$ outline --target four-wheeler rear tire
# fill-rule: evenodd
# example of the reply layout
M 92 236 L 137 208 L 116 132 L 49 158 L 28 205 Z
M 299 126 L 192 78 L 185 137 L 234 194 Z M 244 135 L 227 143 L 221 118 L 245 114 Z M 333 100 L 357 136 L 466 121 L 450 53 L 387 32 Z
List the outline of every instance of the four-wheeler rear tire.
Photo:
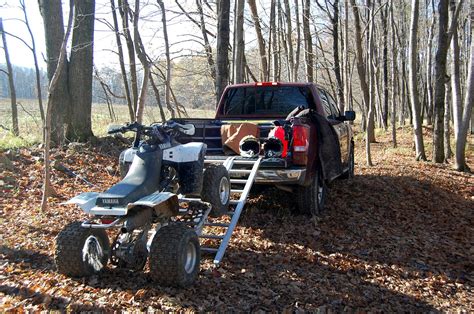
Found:
M 212 209 L 210 215 L 214 217 L 218 217 L 226 213 L 228 210 L 230 199 L 230 191 L 231 187 L 229 174 L 226 168 L 222 165 L 217 165 L 211 164 L 204 170 L 203 181 L 203 186 L 201 194 L 202 200 L 211 203 Z
M 176 223 L 165 226 L 159 229 L 152 240 L 149 256 L 150 275 L 159 285 L 168 286 L 186 287 L 192 285 L 197 279 L 200 267 L 200 249 L 198 236 L 194 230 L 183 224 Z
M 110 249 L 109 240 L 105 230 L 101 229 L 83 228 L 80 222 L 74 222 L 65 226 L 62 231 L 58 234 L 56 240 L 55 261 L 58 272 L 73 277 L 83 277 L 92 275 L 100 272 L 106 267 L 110 253 Z
M 325 201 L 327 192 L 327 187 L 325 183 L 320 170 L 317 170 L 310 185 L 306 187 L 304 186 L 298 188 L 297 193 L 297 201 L 298 209 L 300 213 L 307 214 L 313 216 L 317 216 L 321 214 L 324 208 Z

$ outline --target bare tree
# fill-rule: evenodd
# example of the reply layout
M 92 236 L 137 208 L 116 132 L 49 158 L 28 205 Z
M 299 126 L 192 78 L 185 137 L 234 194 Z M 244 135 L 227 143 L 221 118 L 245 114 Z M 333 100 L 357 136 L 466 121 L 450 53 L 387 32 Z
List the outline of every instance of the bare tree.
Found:
M 474 9 L 471 5 L 470 14 L 470 29 L 471 41 L 466 88 L 462 118 L 459 128 L 458 135 L 456 140 L 455 163 L 455 168 L 460 171 L 469 171 L 468 167 L 465 160 L 465 150 L 467 139 L 467 135 L 470 121 L 472 114 L 472 109 L 474 101 L 474 40 L 472 39 L 474 34 Z
M 93 135 L 91 121 L 92 91 L 93 61 L 93 57 L 95 0 L 82 0 L 75 2 L 74 29 L 72 36 L 72 42 L 71 53 L 68 68 L 68 73 L 69 89 L 71 105 L 71 118 L 68 124 L 66 132 L 66 138 L 70 141 L 85 141 Z
M 218 23 L 217 27 L 218 31 L 217 39 L 216 74 L 216 103 L 219 101 L 223 91 L 229 81 L 229 72 L 228 67 L 229 61 L 228 56 L 229 38 L 230 4 L 230 0 L 223 0 L 219 1 L 218 10 Z
M 236 8 L 235 29 L 235 37 L 234 48 L 235 52 L 234 69 L 234 76 L 235 74 L 234 83 L 240 83 L 244 82 L 244 68 L 245 70 L 244 61 L 245 48 L 244 35 L 244 16 L 245 0 L 237 0 Z
M 160 6 L 162 17 L 163 32 L 165 44 L 166 69 L 165 88 L 165 103 L 168 108 L 172 107 L 171 106 L 170 94 L 171 86 L 170 88 L 171 80 L 171 63 L 169 47 L 169 42 L 167 28 L 167 24 L 165 8 L 164 4 L 162 0 L 157 0 L 158 5 Z M 171 117 L 174 118 L 174 116 Z
M 113 19 L 114 31 L 117 45 L 119 61 L 121 72 L 122 77 L 123 87 L 125 91 L 125 95 L 129 111 L 130 121 L 133 121 L 135 116 L 134 108 L 132 102 L 128 80 L 127 73 L 125 67 L 125 65 L 122 44 L 119 29 L 117 15 L 116 13 L 115 0 L 110 0 L 111 6 L 111 10 Z
M 59 52 L 58 62 L 49 85 L 48 92 L 48 99 L 46 113 L 45 133 L 44 143 L 45 141 L 44 154 L 44 177 L 43 192 L 41 204 L 41 211 L 46 211 L 48 204 L 48 198 L 51 192 L 50 171 L 50 154 L 52 118 L 53 110 L 57 103 L 54 99 L 55 91 L 59 86 L 59 81 L 62 76 L 63 70 L 66 66 L 66 55 L 67 53 L 66 48 L 69 36 L 71 32 L 74 8 L 73 4 L 74 0 L 69 0 L 69 14 L 66 31 L 63 38 Z
M 11 63 L 6 39 L 6 35 L 4 30 L 2 18 L 0 16 L 0 32 L 2 37 L 3 47 L 5 58 L 7 69 L 7 73 L 9 85 L 10 96 L 12 116 L 12 131 L 15 136 L 18 136 L 19 134 L 18 118 L 17 105 L 16 92 L 13 77 L 13 72 Z
M 360 86 L 363 96 L 365 106 L 369 106 L 370 102 L 370 98 L 369 91 L 367 83 L 365 66 L 363 58 L 362 37 L 362 33 L 361 29 L 360 20 L 359 10 L 354 0 L 350 0 L 351 5 L 354 17 L 355 37 L 356 48 L 357 64 L 357 69 L 359 77 L 360 82 Z M 372 163 L 370 151 L 370 139 L 369 130 L 367 130 L 366 135 L 366 154 L 367 164 L 372 167 Z M 369 124 L 369 122 L 366 123 Z
M 57 86 L 51 93 L 51 101 L 56 104 L 52 106 L 51 119 L 50 136 L 51 140 L 54 144 L 59 145 L 64 142 L 64 125 L 66 118 L 70 113 L 70 97 L 68 89 L 67 58 L 66 54 L 60 56 L 66 60 L 59 60 L 61 47 L 64 36 L 64 27 L 61 0 L 38 0 L 39 5 L 44 24 L 46 44 L 47 64 L 48 79 L 50 85 L 57 66 L 58 62 L 63 62 L 67 65 L 62 67 L 59 76 Z
M 313 82 L 313 47 L 312 38 L 310 30 L 310 10 L 311 4 L 310 0 L 302 0 L 303 4 L 303 29 L 304 47 L 305 51 L 304 51 L 306 70 L 306 78 L 308 82 Z
M 258 14 L 255 0 L 247 0 L 251 11 L 258 43 L 258 47 L 260 58 L 260 66 L 261 64 L 260 73 L 260 79 L 263 81 L 268 81 L 268 66 L 266 54 L 265 42 L 263 37 L 261 28 L 260 21 Z
M 25 0 L 20 0 L 20 6 L 23 12 L 25 24 L 29 33 L 31 40 L 31 45 L 29 47 L 32 53 L 34 62 L 35 70 L 36 81 L 36 85 L 38 104 L 43 125 L 45 122 L 45 118 L 43 104 L 40 72 L 36 52 L 36 42 L 31 29 L 26 9 Z
M 417 73 L 417 37 L 418 27 L 419 5 L 419 0 L 412 0 L 410 33 L 409 54 L 409 82 L 410 88 L 411 104 L 413 115 L 413 121 L 415 142 L 416 154 L 416 160 L 421 160 L 426 161 L 426 157 L 424 147 L 420 109 L 420 105 L 418 96 L 417 81 L 416 77 Z

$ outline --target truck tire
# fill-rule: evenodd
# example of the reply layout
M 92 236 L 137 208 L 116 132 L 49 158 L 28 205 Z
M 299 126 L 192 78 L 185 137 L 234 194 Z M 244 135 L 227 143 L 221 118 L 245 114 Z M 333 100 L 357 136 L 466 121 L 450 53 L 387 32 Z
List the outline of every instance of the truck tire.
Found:
M 73 222 L 64 227 L 58 235 L 56 239 L 55 261 L 58 272 L 73 277 L 84 277 L 99 273 L 106 267 L 110 253 L 110 249 L 109 240 L 105 230 L 101 229 L 83 228 L 80 222 Z
M 219 217 L 227 212 L 230 200 L 230 191 L 231 187 L 229 174 L 226 168 L 222 165 L 217 165 L 211 164 L 204 170 L 203 181 L 203 186 L 202 190 L 201 195 L 202 200 L 211 203 L 212 207 L 210 215 L 214 217 Z
M 351 142 L 349 155 L 348 166 L 348 170 L 342 174 L 341 178 L 346 179 L 352 179 L 354 176 L 355 163 L 354 158 L 354 142 Z
M 306 187 L 299 187 L 297 191 L 297 197 L 298 209 L 300 213 L 309 215 L 313 216 L 317 216 L 321 214 L 323 210 L 327 192 L 327 187 L 322 177 L 320 170 L 317 170 L 310 185 Z
M 200 249 L 198 236 L 194 230 L 183 224 L 170 224 L 159 229 L 152 240 L 149 256 L 149 260 L 150 274 L 153 280 L 164 286 L 169 286 L 186 287 L 192 285 L 197 279 L 200 267 Z

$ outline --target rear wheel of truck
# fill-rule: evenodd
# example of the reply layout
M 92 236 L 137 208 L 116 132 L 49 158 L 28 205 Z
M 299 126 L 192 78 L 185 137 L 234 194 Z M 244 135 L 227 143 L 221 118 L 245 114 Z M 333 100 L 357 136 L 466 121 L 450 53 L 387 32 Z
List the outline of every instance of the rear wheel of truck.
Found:
M 84 277 L 99 273 L 106 267 L 110 253 L 110 249 L 109 240 L 106 232 L 102 229 L 83 228 L 80 222 L 73 222 L 65 227 L 58 235 L 56 239 L 55 260 L 58 272 L 73 277 Z
M 198 236 L 194 230 L 183 224 L 170 224 L 159 229 L 155 235 L 152 241 L 149 258 L 150 274 L 153 280 L 164 286 L 171 286 L 186 287 L 192 285 L 197 279 L 200 267 L 200 249 Z
M 212 207 L 210 214 L 211 216 L 216 217 L 223 215 L 227 212 L 230 200 L 230 188 L 231 190 L 230 178 L 227 169 L 222 165 L 215 165 L 211 164 L 205 169 L 203 177 L 203 186 L 201 194 L 202 200 L 211 203 Z
M 299 187 L 297 191 L 297 195 L 298 209 L 300 213 L 309 215 L 316 216 L 320 215 L 324 208 L 325 201 L 327 192 L 327 187 L 322 177 L 322 174 L 320 170 L 317 170 L 312 181 L 310 185 L 306 187 Z

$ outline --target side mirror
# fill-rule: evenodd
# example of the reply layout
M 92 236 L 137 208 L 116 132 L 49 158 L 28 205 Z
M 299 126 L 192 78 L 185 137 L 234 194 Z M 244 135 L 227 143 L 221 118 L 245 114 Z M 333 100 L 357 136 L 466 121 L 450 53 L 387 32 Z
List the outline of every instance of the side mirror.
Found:
M 345 121 L 354 121 L 356 117 L 356 115 L 355 111 L 345 111 L 344 118 Z

